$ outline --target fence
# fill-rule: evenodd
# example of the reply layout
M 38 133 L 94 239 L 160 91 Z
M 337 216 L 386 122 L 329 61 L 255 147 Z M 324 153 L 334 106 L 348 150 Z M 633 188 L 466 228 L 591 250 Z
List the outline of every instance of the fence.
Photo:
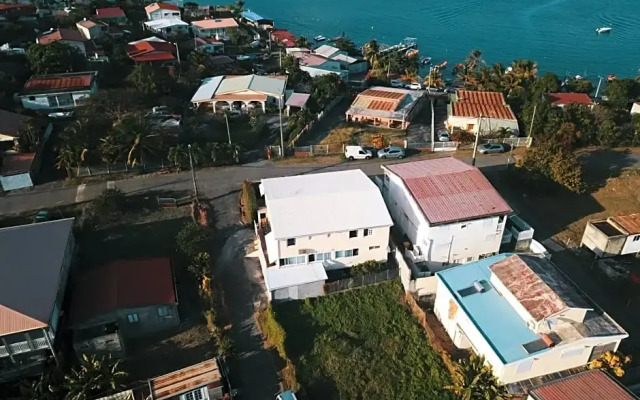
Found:
M 532 143 L 533 139 L 532 137 L 519 137 L 515 138 L 492 139 L 483 140 L 486 143 L 504 143 L 509 145 L 514 148 L 519 147 L 530 147 Z
M 447 142 L 435 142 L 434 145 L 434 150 L 435 152 L 446 151 L 456 151 L 458 148 L 460 143 L 456 141 L 451 141 Z
M 344 151 L 344 145 L 336 144 L 338 145 L 314 145 L 293 147 L 293 152 L 294 156 L 299 157 L 316 156 L 320 156 L 334 154 L 342 154 Z
M 404 145 L 406 149 L 412 149 L 420 151 L 430 151 L 431 149 L 431 143 L 429 142 L 408 142 Z
M 115 173 L 132 172 L 148 172 L 157 171 L 169 167 L 169 164 L 164 164 L 164 160 L 157 163 L 148 163 L 146 162 L 132 167 L 125 162 L 118 162 L 111 164 L 107 164 L 89 165 L 71 168 L 71 172 L 77 177 L 86 176 L 95 176 Z
M 332 109 L 344 99 L 344 96 L 339 96 L 325 106 L 325 108 L 316 115 L 316 121 L 321 121 L 330 110 Z M 311 121 L 290 141 L 290 146 L 295 146 L 295 144 L 304 133 L 312 129 L 312 128 L 315 123 L 315 121 Z
M 179 198 L 165 198 L 157 197 L 158 205 L 164 208 L 176 208 L 185 205 L 190 204 L 193 198 L 192 196 L 187 196 Z
M 353 277 L 326 283 L 324 284 L 325 294 L 349 290 L 363 286 L 374 284 L 398 278 L 399 274 L 399 269 L 395 268 L 383 271 L 360 275 L 357 275 Z
M 435 294 L 437 286 L 437 281 L 435 276 L 415 277 L 410 267 L 404 257 L 400 248 L 396 248 L 394 255 L 399 267 L 401 280 L 405 291 L 421 296 Z

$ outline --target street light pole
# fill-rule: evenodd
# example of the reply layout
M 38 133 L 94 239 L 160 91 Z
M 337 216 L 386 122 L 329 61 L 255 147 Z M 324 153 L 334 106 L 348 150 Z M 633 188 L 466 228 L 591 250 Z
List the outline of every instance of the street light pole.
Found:
M 599 91 L 601 87 L 601 83 L 603 78 L 600 76 L 598 76 L 599 80 L 595 94 L 594 98 L 595 96 L 596 100 L 598 97 Z
M 434 101 L 433 96 L 432 98 L 428 92 L 428 94 L 430 99 L 431 115 L 431 151 L 433 152 L 435 149 L 435 118 Z
M 479 122 L 478 131 L 476 134 L 474 145 L 471 166 L 475 166 L 476 161 L 477 145 L 478 147 L 479 138 L 481 134 L 482 130 L 481 131 L 482 127 L 483 118 L 481 115 L 479 118 Z
M 196 182 L 195 172 L 193 164 L 193 160 L 191 150 L 191 144 L 189 144 L 188 147 L 189 158 L 191 170 L 192 180 L 194 191 L 195 197 L 198 198 L 198 194 Z
M 180 62 L 181 64 L 180 55 L 178 44 L 179 43 L 175 42 L 173 43 L 176 49 L 177 60 L 180 65 Z
M 230 146 L 232 143 L 230 133 L 229 123 L 228 119 L 228 115 L 225 111 L 224 115 L 225 117 L 227 131 L 228 135 L 228 139 Z
M 279 121 L 280 125 L 281 147 L 281 152 L 280 157 L 284 159 L 284 145 L 283 126 L 282 119 L 283 97 L 286 92 L 287 83 L 288 77 L 285 78 L 285 83 L 283 89 L 283 93 L 280 95 L 279 100 Z

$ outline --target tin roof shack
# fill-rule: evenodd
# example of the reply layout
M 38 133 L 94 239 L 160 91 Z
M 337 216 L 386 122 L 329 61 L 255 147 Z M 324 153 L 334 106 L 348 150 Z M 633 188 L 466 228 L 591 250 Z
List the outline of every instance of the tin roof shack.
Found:
M 632 254 L 640 252 L 640 213 L 623 216 L 609 217 L 608 219 L 592 221 L 588 222 L 581 242 L 581 246 L 585 246 L 594 252 L 596 256 L 601 258 L 621 255 Z
M 154 400 L 221 400 L 225 398 L 225 393 L 229 392 L 228 382 L 226 378 L 225 372 L 216 359 L 211 359 L 174 372 L 151 379 L 148 383 L 151 394 L 149 399 Z

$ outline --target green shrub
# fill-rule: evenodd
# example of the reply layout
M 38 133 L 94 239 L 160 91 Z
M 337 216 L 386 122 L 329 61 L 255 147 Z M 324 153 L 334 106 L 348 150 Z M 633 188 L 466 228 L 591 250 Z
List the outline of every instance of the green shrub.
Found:
M 254 187 L 252 182 L 247 180 L 243 182 L 241 195 L 242 209 L 242 220 L 244 224 L 248 225 L 257 219 L 257 199 Z
M 276 348 L 280 356 L 284 361 L 287 357 L 284 345 L 286 335 L 284 330 L 281 325 L 277 321 L 270 303 L 266 310 L 262 311 L 258 316 L 258 322 L 261 329 L 266 338 L 267 345 Z
M 195 278 L 200 280 L 205 277 L 209 275 L 210 271 L 210 257 L 209 253 L 205 252 L 198 253 L 192 258 L 190 263 L 187 268 L 189 272 L 193 274 Z
M 115 217 L 121 215 L 126 211 L 127 205 L 125 193 L 118 189 L 105 189 L 97 198 L 93 200 L 92 207 L 94 212 L 100 217 Z
M 199 253 L 207 252 L 208 248 L 208 243 L 210 238 L 209 231 L 205 228 L 198 225 L 193 222 L 187 222 L 176 237 L 176 243 L 179 251 L 186 255 L 191 259 L 195 259 Z
M 357 264 L 351 267 L 351 275 L 362 275 L 375 272 L 380 272 L 388 269 L 386 263 L 373 260 L 370 260 Z

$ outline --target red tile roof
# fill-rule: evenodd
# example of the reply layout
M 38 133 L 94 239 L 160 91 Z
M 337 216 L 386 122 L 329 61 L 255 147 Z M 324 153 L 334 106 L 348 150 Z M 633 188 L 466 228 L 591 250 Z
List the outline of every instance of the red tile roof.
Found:
M 572 104 L 589 105 L 594 104 L 588 94 L 582 93 L 549 93 L 545 95 L 547 100 L 550 104 L 555 106 Z
M 71 308 L 71 317 L 74 323 L 80 323 L 96 316 L 118 309 L 158 305 L 177 304 L 177 297 L 175 292 L 171 261 L 167 258 L 149 258 L 151 259 L 122 260 L 88 270 L 78 278 Z
M 48 93 L 52 93 L 68 91 L 86 90 L 90 89 L 96 76 L 97 72 L 88 72 L 84 73 L 75 73 L 37 76 L 33 77 L 24 84 L 23 94 Z
M 452 105 L 452 116 L 473 117 L 485 117 L 508 120 L 516 120 L 515 114 L 513 112 L 510 107 L 504 105 L 492 104 L 484 104 L 460 102 L 454 102 Z
M 147 5 L 145 8 L 146 13 L 151 13 L 161 9 L 176 11 L 180 11 L 179 7 L 176 6 L 172 4 L 165 3 L 159 2 L 158 2 Z
M 504 97 L 502 93 L 498 92 L 491 92 L 471 91 L 459 89 L 457 92 L 458 102 L 472 103 L 479 104 L 485 104 L 504 105 L 505 103 Z
M 479 170 L 457 159 L 449 157 L 445 158 L 389 165 L 383 167 L 401 178 L 430 225 L 435 225 L 499 215 L 505 215 L 512 211 L 509 206 Z
M 131 45 L 131 44 L 127 46 L 127 55 L 135 62 L 169 61 L 175 59 L 173 53 L 176 51 L 174 45 L 168 42 L 146 41 L 142 41 Z
M 63 28 L 42 36 L 37 39 L 38 44 L 44 45 L 53 42 L 62 40 L 69 41 L 73 41 L 84 42 L 85 40 L 79 31 L 74 29 L 67 29 Z
M 611 217 L 612 222 L 613 221 L 627 231 L 630 235 L 640 234 L 640 213 L 635 213 L 637 214 L 632 214 L 624 216 L 619 216 Z
M 491 270 L 531 316 L 536 322 L 570 308 L 568 304 L 544 281 L 517 255 L 513 255 L 490 266 Z
M 636 400 L 639 398 L 632 394 L 616 381 L 601 370 L 590 370 L 553 382 L 531 390 L 529 393 L 535 400 L 603 400 L 607 399 L 624 400 Z
M 99 18 L 113 18 L 126 17 L 126 15 L 124 11 L 119 7 L 111 7 L 107 8 L 102 8 L 96 9 L 96 16 Z
M 290 32 L 284 29 L 275 29 L 271 31 L 272 40 L 279 42 L 283 44 L 287 47 L 295 47 L 296 36 Z

